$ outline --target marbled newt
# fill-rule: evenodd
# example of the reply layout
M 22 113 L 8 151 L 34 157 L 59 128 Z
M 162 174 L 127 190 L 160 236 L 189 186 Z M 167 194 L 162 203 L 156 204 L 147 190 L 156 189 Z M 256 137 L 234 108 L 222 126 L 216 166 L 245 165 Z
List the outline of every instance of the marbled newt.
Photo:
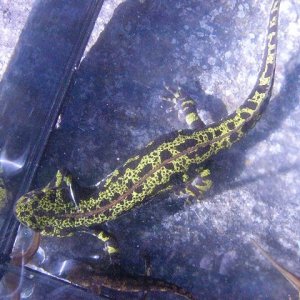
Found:
M 7 200 L 7 192 L 2 176 L 3 176 L 2 174 L 2 170 L 0 166 L 0 214 L 1 212 L 4 208 L 6 204 Z
M 198 198 L 211 187 L 210 172 L 207 166 L 208 160 L 222 150 L 228 149 L 242 138 L 256 123 L 260 118 L 270 99 L 273 85 L 276 61 L 277 39 L 277 32 L 280 0 L 275 0 L 272 5 L 267 34 L 264 56 L 256 84 L 248 97 L 238 109 L 223 120 L 205 127 L 197 113 L 195 102 L 191 99 L 182 96 L 180 91 L 173 93 L 171 99 L 184 117 L 190 129 L 180 130 L 164 135 L 153 141 L 96 185 L 88 188 L 80 188 L 74 181 L 71 176 L 58 171 L 55 180 L 43 188 L 29 192 L 18 200 L 15 207 L 15 214 L 20 222 L 43 235 L 60 237 L 72 235 L 75 231 L 87 231 L 94 226 L 113 220 L 122 214 L 145 202 L 159 193 L 175 189 L 184 191 Z M 99 239 L 105 242 L 106 249 L 111 255 L 118 250 L 108 235 L 102 231 L 95 233 Z

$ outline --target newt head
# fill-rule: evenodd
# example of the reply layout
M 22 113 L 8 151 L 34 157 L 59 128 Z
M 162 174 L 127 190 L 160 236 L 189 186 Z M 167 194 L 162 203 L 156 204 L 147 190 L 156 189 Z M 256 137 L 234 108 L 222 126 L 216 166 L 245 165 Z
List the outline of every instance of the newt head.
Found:
M 20 197 L 16 203 L 14 211 L 18 220 L 24 225 L 35 231 L 39 232 L 43 235 L 52 236 L 58 236 L 62 235 L 60 232 L 63 228 L 57 224 L 62 223 L 61 217 L 65 212 L 70 210 L 72 206 L 74 207 L 69 189 L 62 187 L 54 187 L 52 188 L 47 187 L 31 191 Z M 62 234 L 65 236 L 68 234 Z

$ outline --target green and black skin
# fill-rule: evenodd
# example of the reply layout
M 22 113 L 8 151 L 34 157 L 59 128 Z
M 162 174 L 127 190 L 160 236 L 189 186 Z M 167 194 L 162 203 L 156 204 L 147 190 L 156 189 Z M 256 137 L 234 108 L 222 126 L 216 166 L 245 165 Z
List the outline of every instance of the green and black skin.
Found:
M 0 165 L 0 215 L 2 211 L 5 207 L 7 200 L 7 191 L 2 177 L 3 175 L 2 176 L 3 171 L 2 170 Z
M 150 143 L 104 179 L 94 186 L 89 188 L 83 189 L 78 188 L 71 176 L 58 172 L 55 180 L 44 188 L 27 193 L 18 200 L 15 207 L 15 214 L 20 222 L 43 235 L 59 237 L 69 236 L 78 231 L 87 231 L 94 226 L 110 221 L 140 205 L 159 193 L 172 190 L 180 190 L 188 193 L 198 198 L 212 185 L 207 167 L 208 160 L 221 151 L 229 148 L 243 137 L 256 123 L 260 118 L 270 99 L 274 78 L 277 44 L 277 34 L 280 0 L 275 0 L 271 9 L 264 56 L 256 84 L 248 97 L 238 109 L 223 120 L 205 127 L 198 115 L 194 101 L 183 97 L 180 92 L 173 93 L 171 100 L 185 117 L 186 121 L 190 128 L 173 132 L 162 136 Z M 110 237 L 104 232 L 96 232 L 97 237 L 106 243 L 106 251 L 112 254 L 118 251 L 117 247 L 110 241 Z
M 85 270 L 80 270 L 80 269 L 76 272 L 72 272 L 65 278 L 73 283 L 85 288 L 98 295 L 102 295 L 104 289 L 109 289 L 120 292 L 124 293 L 139 294 L 143 293 L 144 295 L 143 299 L 146 299 L 146 295 L 150 292 L 170 293 L 181 296 L 187 299 L 196 300 L 194 296 L 186 290 L 176 285 L 160 280 L 152 278 L 148 276 L 132 276 L 128 274 L 117 274 L 113 276 L 109 276 L 104 274 L 100 274 L 97 272 L 89 272 Z

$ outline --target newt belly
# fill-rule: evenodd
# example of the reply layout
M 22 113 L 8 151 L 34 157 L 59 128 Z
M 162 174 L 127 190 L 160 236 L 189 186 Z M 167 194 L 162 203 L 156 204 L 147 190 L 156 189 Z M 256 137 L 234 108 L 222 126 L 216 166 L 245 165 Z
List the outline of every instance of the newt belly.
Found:
M 280 1 L 275 0 L 271 10 L 264 56 L 257 82 L 249 96 L 236 111 L 223 120 L 204 128 L 198 117 L 192 100 L 183 98 L 180 93 L 175 93 L 173 99 L 186 114 L 186 120 L 191 129 L 176 131 L 160 137 L 149 144 L 98 184 L 86 190 L 86 193 L 80 192 L 80 199 L 74 202 L 74 195 L 77 189 L 70 176 L 62 176 L 59 171 L 55 182 L 42 189 L 29 192 L 18 200 L 15 207 L 15 213 L 20 222 L 44 235 L 59 236 L 69 235 L 76 231 L 109 221 L 141 204 L 159 193 L 188 185 L 191 193 L 197 194 L 196 190 L 200 191 L 200 194 L 210 187 L 209 172 L 206 168 L 206 164 L 209 159 L 220 151 L 229 148 L 243 137 L 248 130 L 253 127 L 260 117 L 270 99 L 273 84 L 276 58 L 278 17 Z M 198 178 L 198 186 L 194 184 L 194 178 Z

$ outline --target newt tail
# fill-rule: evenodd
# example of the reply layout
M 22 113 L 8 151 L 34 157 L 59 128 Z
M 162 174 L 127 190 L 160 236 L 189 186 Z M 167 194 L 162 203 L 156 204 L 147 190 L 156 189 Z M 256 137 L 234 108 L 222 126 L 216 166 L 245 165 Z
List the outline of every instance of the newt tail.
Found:
M 96 273 L 98 272 L 89 273 L 86 271 L 82 272 L 77 270 L 78 271 L 73 272 L 67 276 L 67 279 L 71 281 L 73 284 L 77 284 L 91 291 L 96 294 L 101 295 L 104 289 L 108 289 L 125 293 L 134 293 L 141 294 L 142 292 L 145 294 L 149 292 L 159 293 L 168 293 L 180 296 L 185 299 L 190 300 L 196 300 L 196 298 L 189 292 L 185 289 L 178 286 L 174 284 L 147 276 L 132 276 L 128 274 L 116 275 L 112 276 Z

